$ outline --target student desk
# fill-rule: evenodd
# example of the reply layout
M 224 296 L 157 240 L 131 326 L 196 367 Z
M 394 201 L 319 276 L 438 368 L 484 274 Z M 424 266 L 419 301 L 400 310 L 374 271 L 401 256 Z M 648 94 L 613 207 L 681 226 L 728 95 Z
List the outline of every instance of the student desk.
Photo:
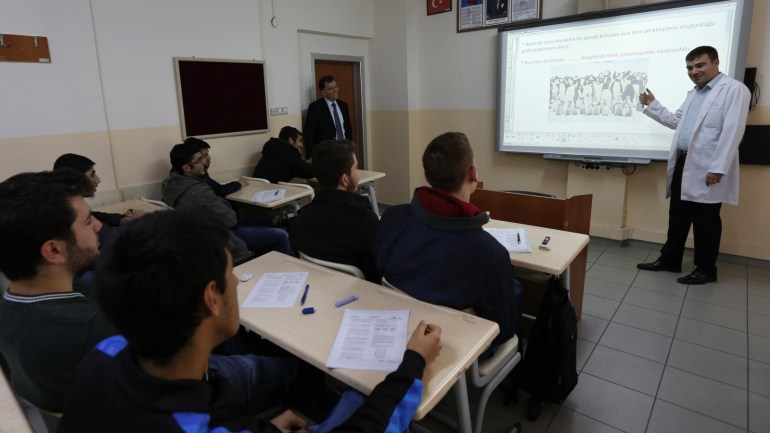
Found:
M 107 205 L 94 209 L 96 212 L 117 213 L 123 214 L 130 209 L 141 210 L 148 213 L 160 210 L 164 210 L 164 208 L 155 204 L 139 199 L 132 199 Z
M 387 175 L 382 172 L 371 171 L 367 170 L 359 170 L 359 188 L 366 190 L 369 197 L 373 212 L 377 215 L 378 219 L 380 216 L 377 203 L 376 194 L 373 182 L 378 179 L 385 177 Z
M 268 209 L 274 209 L 281 206 L 295 202 L 304 197 L 312 195 L 312 191 L 308 189 L 287 185 L 274 184 L 256 181 L 250 181 L 249 184 L 243 187 L 237 191 L 225 197 L 228 200 L 244 203 Z M 251 199 L 256 192 L 280 189 L 286 190 L 284 198 L 276 200 L 272 200 L 265 202 L 253 202 Z
M 235 267 L 235 273 L 239 276 L 245 272 L 253 273 L 254 278 L 247 282 L 239 282 L 238 291 L 239 305 L 244 301 L 261 276 L 267 272 L 310 272 L 307 281 L 310 287 L 304 308 L 299 306 L 301 295 L 293 308 L 240 308 L 241 324 L 348 385 L 367 394 L 386 376 L 388 372 L 345 369 L 327 369 L 325 365 L 338 331 L 345 308 L 368 310 L 408 309 L 410 313 L 408 332 L 410 336 L 421 319 L 441 326 L 443 348 L 435 362 L 426 368 L 423 378 L 424 388 L 422 399 L 415 415 L 416 420 L 423 418 L 457 382 L 459 387 L 465 386 L 465 372 L 498 334 L 500 329 L 496 323 L 449 308 L 428 304 L 387 288 L 276 252 L 272 252 Z M 335 308 L 334 303 L 354 294 L 360 299 L 341 308 Z M 302 315 L 300 309 L 313 306 L 316 314 Z M 469 419 L 463 431 L 471 432 Z M 459 404 L 468 405 L 466 389 L 466 400 Z

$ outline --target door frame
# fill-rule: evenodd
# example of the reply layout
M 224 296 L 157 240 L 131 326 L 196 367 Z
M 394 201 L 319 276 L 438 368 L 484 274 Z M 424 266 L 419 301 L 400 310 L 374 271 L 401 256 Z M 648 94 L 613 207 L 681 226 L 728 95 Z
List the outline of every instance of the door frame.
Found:
M 310 102 L 316 100 L 317 81 L 321 77 L 316 77 L 315 70 L 315 64 L 317 60 L 348 62 L 353 64 L 354 73 L 357 83 L 354 83 L 354 94 L 353 109 L 349 115 L 354 116 L 359 127 L 353 141 L 360 147 L 363 157 L 363 161 L 359 161 L 359 168 L 364 169 L 368 169 L 368 164 L 369 152 L 367 139 L 367 128 L 365 112 L 366 103 L 364 57 L 360 56 L 353 56 L 337 55 L 317 53 L 311 53 L 310 72 L 313 84 L 310 91 Z

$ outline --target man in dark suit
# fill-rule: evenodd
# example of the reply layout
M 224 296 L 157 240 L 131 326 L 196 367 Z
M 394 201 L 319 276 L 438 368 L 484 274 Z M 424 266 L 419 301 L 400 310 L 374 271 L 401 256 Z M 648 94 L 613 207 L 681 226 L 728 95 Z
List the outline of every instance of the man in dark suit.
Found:
M 319 88 L 323 97 L 309 104 L 306 116 L 304 130 L 304 144 L 308 156 L 312 155 L 313 148 L 316 144 L 326 140 L 336 140 L 347 139 L 352 140 L 352 128 L 347 104 L 339 99 L 339 88 L 333 76 L 328 75 L 321 78 L 318 83 Z

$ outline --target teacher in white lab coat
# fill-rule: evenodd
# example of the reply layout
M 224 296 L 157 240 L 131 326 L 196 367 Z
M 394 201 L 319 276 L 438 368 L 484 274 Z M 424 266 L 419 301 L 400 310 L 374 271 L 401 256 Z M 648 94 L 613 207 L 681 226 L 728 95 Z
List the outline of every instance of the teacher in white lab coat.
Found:
M 722 203 L 738 204 L 739 172 L 738 147 L 744 133 L 748 112 L 750 93 L 744 84 L 719 72 L 718 52 L 711 46 L 700 46 L 689 52 L 685 58 L 688 75 L 695 85 L 679 109 L 672 113 L 657 100 L 649 89 L 640 95 L 639 101 L 646 106 L 644 113 L 654 120 L 676 131 L 672 141 L 668 162 L 666 197 L 670 197 L 669 220 L 667 239 L 661 250 L 661 256 L 655 261 L 636 265 L 640 270 L 680 272 L 686 239 L 692 225 L 695 245 L 694 263 L 696 267 L 690 274 L 678 278 L 678 282 L 684 284 L 703 284 L 717 281 L 717 262 L 722 228 L 720 213 Z

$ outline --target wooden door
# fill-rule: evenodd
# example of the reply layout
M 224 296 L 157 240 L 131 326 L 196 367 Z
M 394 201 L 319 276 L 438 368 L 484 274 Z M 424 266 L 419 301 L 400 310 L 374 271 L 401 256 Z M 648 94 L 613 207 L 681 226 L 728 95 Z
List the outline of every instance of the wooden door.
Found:
M 317 85 L 318 80 L 322 77 L 328 75 L 332 75 L 335 79 L 340 90 L 339 95 L 339 99 L 348 104 L 351 123 L 352 136 L 352 140 L 357 146 L 357 157 L 359 168 L 366 169 L 366 162 L 364 154 L 364 146 L 362 126 L 363 111 L 362 107 L 360 67 L 360 62 L 316 59 L 314 63 L 315 85 L 315 98 L 317 99 L 322 97 Z

